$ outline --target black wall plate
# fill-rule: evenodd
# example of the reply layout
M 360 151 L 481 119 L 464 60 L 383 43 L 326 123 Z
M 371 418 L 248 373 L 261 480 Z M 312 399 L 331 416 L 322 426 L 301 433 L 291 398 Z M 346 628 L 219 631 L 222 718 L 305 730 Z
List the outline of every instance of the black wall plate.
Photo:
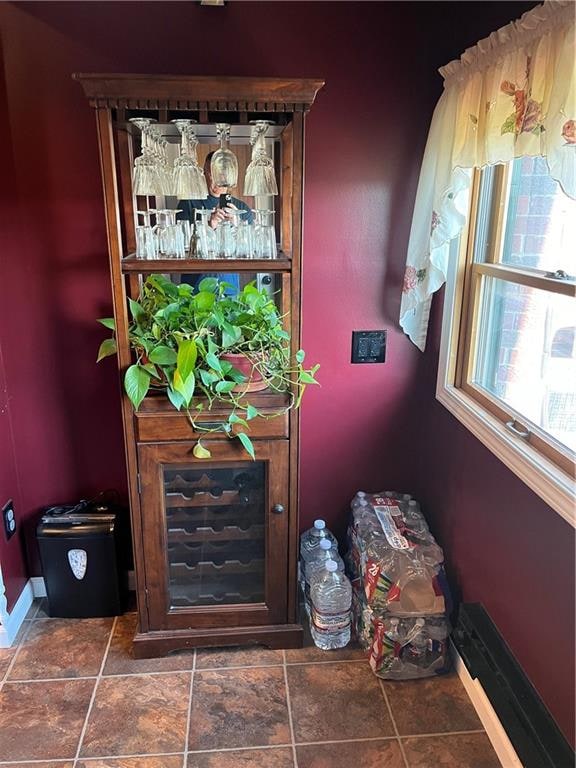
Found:
M 386 346 L 386 330 L 378 330 L 376 331 L 352 331 L 352 344 L 351 363 L 381 363 L 385 362 Z

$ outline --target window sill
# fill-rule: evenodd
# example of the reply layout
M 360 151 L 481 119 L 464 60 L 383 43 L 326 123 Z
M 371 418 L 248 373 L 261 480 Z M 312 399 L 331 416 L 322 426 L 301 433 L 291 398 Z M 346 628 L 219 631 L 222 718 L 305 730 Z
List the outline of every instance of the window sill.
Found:
M 576 526 L 576 514 L 575 503 L 576 485 L 571 477 L 545 458 L 520 438 L 512 436 L 500 421 L 479 406 L 477 402 L 461 390 L 448 384 L 439 376 L 436 398 L 443 405 L 479 440 L 546 503 L 575 528 Z

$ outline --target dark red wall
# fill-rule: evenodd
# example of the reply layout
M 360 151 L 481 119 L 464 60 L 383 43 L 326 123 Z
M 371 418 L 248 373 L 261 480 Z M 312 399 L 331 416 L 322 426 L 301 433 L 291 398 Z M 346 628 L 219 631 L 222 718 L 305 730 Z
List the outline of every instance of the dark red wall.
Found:
M 327 83 L 308 119 L 304 230 L 304 344 L 310 361 L 320 361 L 322 387 L 305 398 L 302 435 L 302 520 L 305 525 L 321 513 L 341 533 L 348 499 L 358 485 L 378 485 L 384 473 L 396 485 L 410 482 L 404 456 L 410 440 L 417 351 L 397 329 L 399 289 L 417 175 L 430 113 L 442 85 L 434 67 L 444 59 L 420 27 L 405 42 L 396 32 L 411 27 L 412 9 L 400 4 L 231 3 L 222 9 L 202 8 L 195 3 L 21 3 L 0 6 L 16 190 L 24 225 L 9 247 L 3 347 L 18 469 L 22 478 L 22 499 L 16 514 L 27 524 L 32 570 L 37 573 L 33 528 L 40 505 L 89 495 L 108 486 L 125 487 L 117 378 L 113 359 L 97 367 L 94 361 L 102 331 L 95 318 L 110 314 L 110 291 L 94 117 L 79 85 L 71 80 L 72 71 L 158 72 L 323 77 Z M 351 330 L 389 328 L 388 363 L 384 366 L 350 366 Z M 7 484 L 2 496 L 14 493 Z
M 483 604 L 570 742 L 574 744 L 575 555 L 574 532 L 571 526 L 553 511 L 459 423 L 434 397 L 440 334 L 442 303 L 440 295 L 434 301 L 427 349 L 422 361 L 422 417 L 415 488 L 432 527 L 446 554 L 448 574 L 458 600 Z
M 309 359 L 321 362 L 322 389 L 310 389 L 303 408 L 301 477 L 303 526 L 321 514 L 340 535 L 344 530 L 347 502 L 357 488 L 403 487 L 418 490 L 447 553 L 452 575 L 463 599 L 483 601 L 564 729 L 570 726 L 573 556 L 566 526 L 433 401 L 436 343 L 422 356 L 397 330 L 400 288 L 419 166 L 432 110 L 442 88 L 436 68 L 534 3 L 232 3 L 223 8 L 204 8 L 195 3 L 43 3 L 1 4 L 0 15 L 11 142 L 2 143 L 12 182 L 3 182 L 2 257 L 3 313 L 0 325 L 0 346 L 6 387 L 1 384 L 0 503 L 12 495 L 27 530 L 32 572 L 38 573 L 32 528 L 42 504 L 88 496 L 106 487 L 126 488 L 117 379 L 112 359 L 96 367 L 95 354 L 102 335 L 94 319 L 109 314 L 111 302 L 94 117 L 78 85 L 69 78 L 73 71 L 98 71 L 324 77 L 326 84 L 308 118 L 304 221 L 303 343 Z M 388 328 L 387 365 L 352 366 L 349 362 L 351 330 Z M 0 532 L 0 558 L 11 602 L 17 596 L 25 574 L 18 538 L 6 545 Z

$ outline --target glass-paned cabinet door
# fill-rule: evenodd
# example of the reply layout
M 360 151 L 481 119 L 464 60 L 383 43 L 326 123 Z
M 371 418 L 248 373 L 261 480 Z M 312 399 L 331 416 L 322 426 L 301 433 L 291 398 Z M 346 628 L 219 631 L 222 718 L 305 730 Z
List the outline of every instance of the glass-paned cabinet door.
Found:
M 152 444 L 138 446 L 142 493 L 142 511 L 144 546 L 146 551 L 146 581 L 152 629 L 226 626 L 233 612 L 235 625 L 258 625 L 283 621 L 286 608 L 288 487 L 288 443 L 282 440 L 256 442 L 256 461 L 247 458 L 235 441 L 214 441 L 210 443 L 211 460 L 199 460 L 192 456 L 193 445 L 189 443 Z

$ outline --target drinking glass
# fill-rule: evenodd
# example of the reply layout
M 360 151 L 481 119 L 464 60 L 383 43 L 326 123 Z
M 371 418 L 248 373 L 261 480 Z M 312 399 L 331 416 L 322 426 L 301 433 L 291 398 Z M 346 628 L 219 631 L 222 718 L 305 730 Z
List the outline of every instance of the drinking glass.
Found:
M 238 226 L 238 222 L 239 212 L 230 212 L 230 219 L 221 223 L 216 229 L 218 244 L 218 250 L 220 258 L 235 258 L 236 254 L 236 234 Z
M 217 258 L 216 247 L 216 238 L 215 231 L 209 226 L 209 219 L 212 213 L 212 209 L 206 209 L 202 208 L 195 211 L 196 216 L 195 225 L 195 229 L 197 238 L 196 245 L 196 257 L 207 259 L 213 259 Z
M 238 173 L 238 163 L 235 156 L 228 146 L 230 138 L 230 124 L 217 123 L 216 128 L 217 136 L 220 142 L 220 147 L 212 156 L 210 169 L 213 185 L 217 187 L 230 188 L 235 187 L 237 183 Z
M 255 250 L 255 257 L 261 259 L 274 259 L 277 257 L 276 236 L 274 224 L 274 211 L 266 210 L 254 210 L 255 220 L 254 230 Z
M 254 250 L 253 239 L 253 226 L 248 222 L 240 219 L 236 231 L 236 258 L 252 258 Z
M 133 191 L 135 196 L 142 196 L 155 195 L 158 191 L 157 164 L 153 149 L 153 143 L 151 135 L 151 126 L 154 119 L 148 118 L 130 118 L 129 122 L 133 123 L 141 132 L 142 137 L 141 146 L 141 155 L 135 159 L 133 173 Z
M 165 210 L 168 233 L 170 252 L 170 256 L 177 258 L 185 258 L 187 249 L 185 242 L 185 228 L 182 226 L 183 222 L 175 220 L 177 213 L 182 212 L 178 209 Z
M 250 142 L 252 146 L 252 159 L 246 170 L 244 185 L 244 195 L 252 196 L 263 195 L 277 195 L 278 191 L 273 162 L 267 152 L 265 138 L 269 125 L 274 124 L 270 121 L 258 120 L 252 122 L 252 126 Z
M 192 126 L 195 121 L 188 119 L 178 119 L 170 121 L 175 124 L 181 135 L 181 154 L 174 162 L 173 181 L 174 192 L 179 199 L 207 199 L 208 191 L 205 177 L 203 171 L 198 164 L 196 151 L 198 140 Z
M 156 238 L 159 255 L 168 258 L 184 258 L 186 254 L 185 241 L 185 234 L 180 222 L 176 222 L 176 214 L 181 211 L 177 209 L 172 210 L 168 209 L 158 209 L 150 212 L 156 213 L 157 219 L 157 223 L 153 230 Z
M 143 259 L 156 259 L 158 255 L 156 241 L 153 230 L 150 224 L 150 213 L 144 211 L 142 212 L 138 211 L 136 215 L 142 216 L 145 224 L 136 226 L 135 230 L 136 240 L 136 257 Z

